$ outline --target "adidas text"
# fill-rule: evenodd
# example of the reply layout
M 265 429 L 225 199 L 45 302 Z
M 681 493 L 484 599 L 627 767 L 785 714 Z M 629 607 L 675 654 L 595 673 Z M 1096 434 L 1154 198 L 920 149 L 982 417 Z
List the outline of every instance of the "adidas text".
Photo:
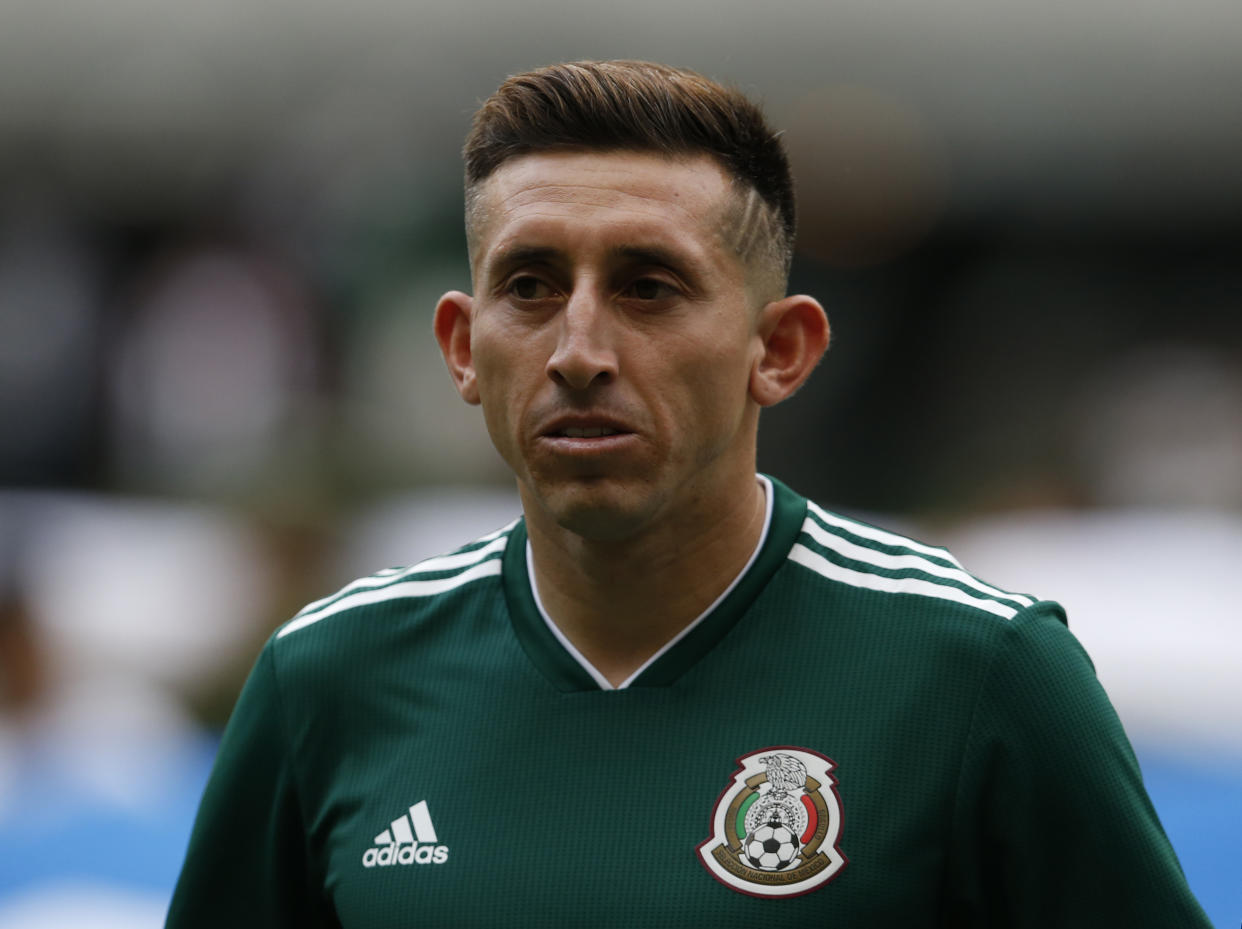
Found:
M 363 855 L 362 864 L 366 867 L 419 864 L 442 864 L 448 859 L 449 847 L 442 845 L 420 845 L 415 843 L 401 846 L 394 844 L 381 848 L 370 848 Z
M 440 844 L 426 801 L 419 801 L 390 823 L 389 827 L 374 838 L 373 847 L 364 852 L 361 863 L 366 867 L 419 864 L 442 864 L 447 860 L 449 850 L 447 846 Z

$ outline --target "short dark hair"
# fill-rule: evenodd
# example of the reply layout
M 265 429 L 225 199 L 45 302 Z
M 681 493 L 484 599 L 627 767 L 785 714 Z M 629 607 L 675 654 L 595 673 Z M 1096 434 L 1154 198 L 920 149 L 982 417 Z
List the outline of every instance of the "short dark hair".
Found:
M 717 161 L 741 190 L 756 192 L 767 209 L 748 209 L 737 247 L 745 255 L 760 247 L 778 263 L 782 280 L 787 276 L 793 249 L 795 214 L 793 186 L 788 160 L 778 133 L 770 129 L 759 107 L 740 92 L 688 70 L 642 61 L 580 61 L 553 65 L 508 78 L 478 109 L 464 147 L 468 233 L 472 224 L 478 187 L 507 160 L 531 153 L 566 150 L 650 152 L 674 157 L 706 154 Z

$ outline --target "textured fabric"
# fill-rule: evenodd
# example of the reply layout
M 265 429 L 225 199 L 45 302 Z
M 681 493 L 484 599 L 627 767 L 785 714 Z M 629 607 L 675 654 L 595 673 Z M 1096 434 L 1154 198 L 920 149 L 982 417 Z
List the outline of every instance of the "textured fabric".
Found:
M 268 642 L 234 711 L 205 795 L 168 921 L 170 927 L 696 926 L 955 927 L 1208 927 L 1156 819 L 1122 728 L 1057 604 L 998 590 L 966 574 L 949 553 L 825 512 L 774 481 L 776 497 L 766 543 L 748 572 L 716 610 L 623 690 L 603 690 L 565 651 L 540 618 L 527 581 L 525 528 L 520 521 L 453 554 L 360 581 L 304 610 Z

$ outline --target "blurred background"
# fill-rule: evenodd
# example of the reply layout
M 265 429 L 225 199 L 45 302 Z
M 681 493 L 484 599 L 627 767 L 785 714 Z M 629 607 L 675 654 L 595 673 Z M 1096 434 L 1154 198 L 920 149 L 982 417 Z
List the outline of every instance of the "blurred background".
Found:
M 1242 618 L 1234 589 L 1242 558 L 1242 11 L 1236 0 L 1051 0 L 1046 3 L 678 0 L 598 4 L 285 0 L 199 4 L 10 0 L 0 7 L 0 929 L 160 926 L 219 731 L 262 640 L 301 606 L 359 575 L 455 547 L 516 515 L 516 496 L 474 410 L 459 402 L 431 340 L 430 313 L 441 291 L 467 285 L 458 151 L 473 108 L 508 74 L 560 59 L 644 57 L 692 67 L 757 96 L 787 138 L 799 184 L 801 225 L 793 288 L 818 295 L 830 312 L 835 344 L 809 387 L 764 419 L 760 465 L 826 505 L 951 546 L 973 571 L 998 584 L 1063 601 L 1134 741 L 1154 800 L 1195 890 L 1219 928 L 1242 922 Z

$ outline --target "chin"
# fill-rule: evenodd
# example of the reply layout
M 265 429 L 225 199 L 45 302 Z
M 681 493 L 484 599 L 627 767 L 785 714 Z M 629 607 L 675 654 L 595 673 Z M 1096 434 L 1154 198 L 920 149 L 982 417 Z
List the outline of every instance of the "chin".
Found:
M 560 528 L 593 541 L 611 541 L 625 539 L 640 531 L 650 517 L 653 508 L 651 500 L 644 494 L 635 493 L 636 488 L 619 486 L 611 481 L 573 482 L 568 486 L 541 487 L 534 492 L 540 506 Z

